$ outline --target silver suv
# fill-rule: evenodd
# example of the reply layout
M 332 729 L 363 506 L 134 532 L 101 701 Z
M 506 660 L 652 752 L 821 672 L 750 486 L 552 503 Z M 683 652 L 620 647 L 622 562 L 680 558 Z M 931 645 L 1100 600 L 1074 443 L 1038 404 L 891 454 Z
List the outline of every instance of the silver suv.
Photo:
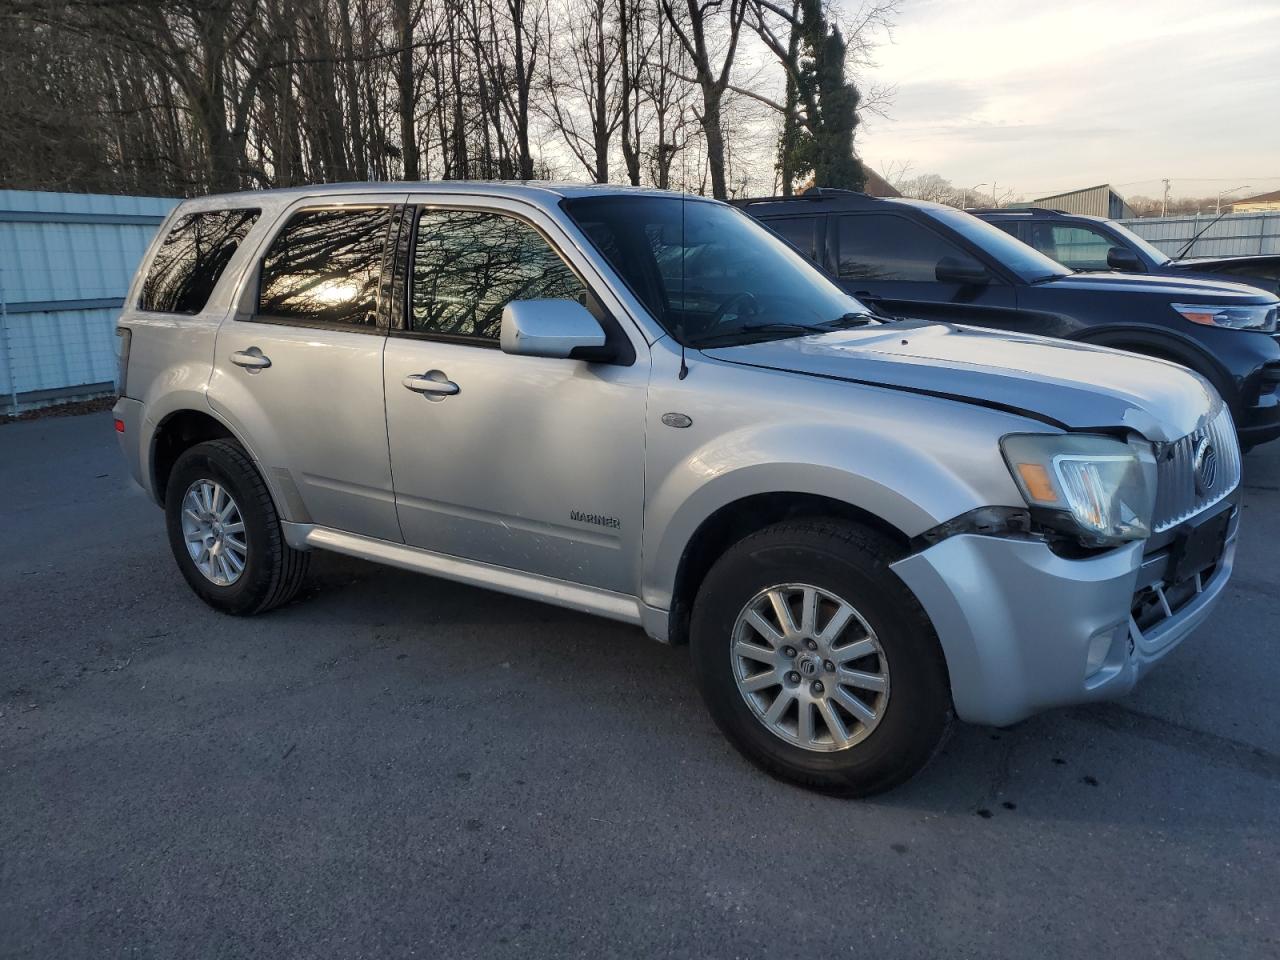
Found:
M 696 679 L 714 720 L 741 751 L 769 772 L 821 789 L 864 795 L 901 783 L 935 755 L 954 719 L 1005 726 L 1043 709 L 1121 695 L 1207 616 L 1231 575 L 1241 461 L 1229 413 L 1206 381 L 1178 366 L 1106 349 L 935 323 L 877 320 L 777 237 L 728 205 L 668 193 L 607 187 L 426 183 L 324 186 L 185 201 L 166 222 L 141 266 L 120 321 L 122 365 L 116 429 L 135 478 L 166 511 L 168 535 L 179 569 L 199 597 L 227 614 L 259 614 L 294 597 L 313 549 L 331 550 L 634 623 L 660 642 L 690 643 Z

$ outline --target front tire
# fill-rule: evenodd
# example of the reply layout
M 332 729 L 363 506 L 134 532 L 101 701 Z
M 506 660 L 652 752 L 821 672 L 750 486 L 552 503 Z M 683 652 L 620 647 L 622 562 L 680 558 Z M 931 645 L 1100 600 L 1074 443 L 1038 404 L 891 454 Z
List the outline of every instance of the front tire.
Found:
M 171 472 L 165 494 L 166 525 L 171 549 L 181 572 L 194 592 L 213 608 L 236 616 L 262 613 L 290 601 L 305 580 L 310 554 L 292 549 L 284 540 L 280 520 L 267 486 L 244 449 L 235 440 L 215 440 L 194 445 L 179 457 Z
M 922 607 L 888 566 L 898 551 L 891 541 L 869 528 L 839 521 L 782 522 L 749 536 L 727 550 L 710 570 L 695 600 L 691 626 L 691 650 L 697 683 L 716 724 L 739 751 L 772 775 L 816 789 L 848 796 L 865 796 L 885 791 L 907 780 L 927 764 L 944 743 L 953 719 L 948 676 L 940 645 Z

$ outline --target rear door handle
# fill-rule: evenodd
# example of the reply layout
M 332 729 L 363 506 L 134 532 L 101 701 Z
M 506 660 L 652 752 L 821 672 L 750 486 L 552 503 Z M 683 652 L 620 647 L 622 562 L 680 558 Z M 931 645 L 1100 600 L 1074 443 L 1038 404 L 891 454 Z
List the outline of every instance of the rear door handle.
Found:
M 236 351 L 231 354 L 230 359 L 232 363 L 252 371 L 268 368 L 272 365 L 271 360 L 256 347 L 252 347 L 245 351 Z
M 442 399 L 448 396 L 457 395 L 460 391 L 459 385 L 448 379 L 441 370 L 432 370 L 423 375 L 416 374 L 405 376 L 401 383 L 405 388 L 415 392 L 427 395 L 429 399 Z

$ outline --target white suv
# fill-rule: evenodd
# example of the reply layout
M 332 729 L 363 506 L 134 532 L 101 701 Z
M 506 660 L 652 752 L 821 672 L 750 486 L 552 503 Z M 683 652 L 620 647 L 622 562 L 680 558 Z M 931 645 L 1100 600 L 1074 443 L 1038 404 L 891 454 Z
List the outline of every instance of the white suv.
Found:
M 231 614 L 256 614 L 290 600 L 305 575 L 308 550 L 328 549 L 635 623 L 657 640 L 692 644 L 697 680 L 717 724 L 747 756 L 771 772 L 819 788 L 863 795 L 902 782 L 934 755 L 953 719 L 1006 725 L 1044 708 L 1119 695 L 1204 619 L 1224 588 L 1234 558 L 1240 459 L 1229 413 L 1207 382 L 1173 364 L 1079 345 L 933 323 L 878 320 L 765 228 L 727 205 L 673 194 L 607 187 L 446 183 L 331 186 L 202 198 L 179 205 L 145 257 L 121 318 L 122 368 L 116 427 L 135 478 L 165 509 L 174 557 L 195 593 Z

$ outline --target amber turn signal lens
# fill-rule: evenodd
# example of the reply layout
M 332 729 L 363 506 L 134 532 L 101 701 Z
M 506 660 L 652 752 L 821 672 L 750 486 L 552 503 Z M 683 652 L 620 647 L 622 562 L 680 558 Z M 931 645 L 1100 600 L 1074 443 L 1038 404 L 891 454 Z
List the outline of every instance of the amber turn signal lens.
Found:
M 1018 463 L 1017 470 L 1028 494 L 1035 500 L 1046 503 L 1051 503 L 1058 500 L 1057 493 L 1045 467 L 1035 463 Z

